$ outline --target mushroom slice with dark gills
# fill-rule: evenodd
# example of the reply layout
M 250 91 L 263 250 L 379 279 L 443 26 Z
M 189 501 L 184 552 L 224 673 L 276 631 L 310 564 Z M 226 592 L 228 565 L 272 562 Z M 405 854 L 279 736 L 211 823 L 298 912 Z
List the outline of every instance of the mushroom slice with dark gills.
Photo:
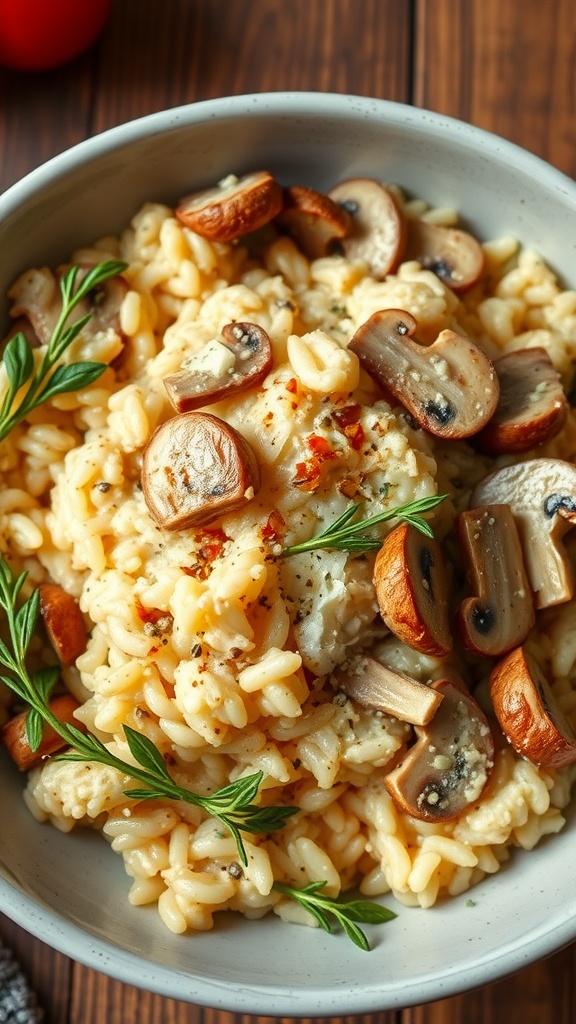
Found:
M 516 521 L 522 546 L 525 566 L 533 593 L 536 608 L 540 609 L 568 601 L 574 594 L 574 572 L 562 541 L 563 536 L 576 522 L 576 466 L 558 459 L 532 459 L 499 469 L 480 482 L 472 494 L 471 505 L 476 506 L 487 504 L 508 504 Z
M 428 269 L 435 273 L 449 288 L 458 293 L 464 292 L 477 282 L 483 272 L 485 263 L 483 250 L 478 241 L 467 232 L 460 229 L 436 225 L 420 219 L 407 219 L 407 241 L 405 259 L 418 261 L 424 269 Z
M 442 695 L 443 700 L 431 721 L 425 726 L 415 726 L 417 741 L 409 750 L 401 764 L 385 776 L 385 785 L 393 800 L 404 813 L 423 821 L 439 823 L 455 818 L 480 797 L 493 766 L 494 742 L 487 719 L 471 695 L 449 680 L 439 680 L 431 684 L 431 689 Z
M 373 579 L 381 616 L 392 633 L 413 649 L 430 656 L 441 657 L 449 653 L 453 645 L 449 623 L 448 584 L 444 560 L 440 546 L 436 540 L 425 536 L 405 522 L 389 533 L 376 556 Z
M 390 715 L 414 725 L 426 725 L 432 719 L 443 699 L 442 694 L 423 683 L 419 682 L 404 674 L 394 671 L 368 655 L 359 655 L 346 662 L 336 670 L 334 677 L 339 687 L 346 695 L 359 704 Z
M 516 752 L 543 768 L 558 768 L 576 762 L 576 733 L 571 723 L 558 705 L 546 678 L 535 660 L 523 647 L 519 647 L 500 660 L 493 669 L 490 678 L 490 692 L 495 713 L 503 732 Z
M 334 243 L 342 239 L 349 233 L 351 226 L 350 216 L 344 208 L 325 195 L 303 186 L 291 186 L 284 190 L 283 209 L 276 219 L 276 223 L 288 233 L 309 259 L 317 259 L 329 254 Z
M 431 345 L 425 346 L 411 339 L 417 325 L 411 313 L 398 309 L 387 309 L 375 313 L 358 329 L 348 345 L 357 355 L 363 368 L 387 391 L 406 407 L 418 424 L 429 433 L 445 439 L 466 438 L 478 432 L 488 421 L 496 409 L 499 393 L 498 380 L 492 363 L 479 347 L 466 338 L 450 330 L 443 330 Z
M 500 383 L 500 397 L 495 413 L 480 433 L 474 438 L 474 442 L 481 450 L 493 455 L 509 454 L 525 452 L 551 439 L 561 430 L 567 418 L 568 404 L 560 378 L 546 351 L 540 347 L 509 352 L 493 363 Z
M 181 199 L 176 210 L 178 220 L 196 233 L 213 241 L 228 242 L 254 231 L 268 223 L 281 211 L 283 203 L 282 187 L 268 171 L 257 171 L 238 177 L 232 175 L 222 180 L 217 186 L 194 192 Z
M 179 412 L 187 412 L 242 392 L 262 382 L 271 368 L 273 356 L 269 336 L 260 326 L 248 322 L 234 322 L 222 327 L 221 337 L 208 343 L 185 368 L 164 378 L 164 384 L 171 402 Z
M 523 642 L 535 621 L 535 615 L 532 594 L 524 565 L 521 543 L 515 521 L 509 506 L 495 504 L 472 509 L 460 514 L 457 520 L 457 531 L 471 589 L 475 596 L 466 598 L 459 607 L 458 626 L 464 646 L 477 653 L 490 656 L 500 656 Z
M 243 507 L 253 498 L 260 485 L 259 468 L 255 455 L 245 438 L 231 426 L 214 415 L 194 411 L 175 416 L 164 423 L 155 431 L 144 452 L 142 479 L 143 494 L 150 513 L 157 524 L 167 530 L 182 530 L 206 524 L 225 514 Z
M 350 260 L 360 260 L 366 263 L 375 279 L 381 280 L 397 266 L 403 255 L 406 235 L 405 220 L 390 191 L 378 181 L 368 178 L 356 178 L 343 181 L 330 190 L 329 197 L 350 216 L 351 229 L 341 243 L 345 256 Z

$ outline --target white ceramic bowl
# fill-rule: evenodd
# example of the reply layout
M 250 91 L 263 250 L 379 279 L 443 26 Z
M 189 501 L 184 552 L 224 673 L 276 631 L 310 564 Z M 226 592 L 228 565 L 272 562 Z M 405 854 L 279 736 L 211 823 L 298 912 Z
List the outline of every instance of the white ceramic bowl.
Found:
M 100 837 L 81 830 L 65 836 L 32 820 L 21 799 L 22 778 L 0 754 L 0 909 L 17 923 L 72 958 L 129 983 L 179 999 L 240 1012 L 295 1016 L 363 1013 L 422 1003 L 490 982 L 556 950 L 576 937 L 573 814 L 564 833 L 542 842 L 536 854 L 516 853 L 507 867 L 472 891 L 473 907 L 465 896 L 425 912 L 399 907 L 395 923 L 368 932 L 376 948 L 368 954 L 355 949 L 344 937 L 284 924 L 273 916 L 255 923 L 230 915 L 218 915 L 216 931 L 178 937 L 167 932 L 153 909 L 131 908 L 126 899 L 128 884 L 121 861 Z M 211 101 L 150 116 L 90 139 L 35 171 L 0 198 L 0 296 L 21 269 L 65 259 L 76 245 L 121 228 L 145 199 L 173 201 L 192 188 L 210 184 L 229 174 L 266 166 L 284 182 L 322 188 L 350 175 L 367 174 L 398 183 L 434 204 L 456 205 L 470 228 L 482 238 L 511 233 L 540 251 L 570 286 L 576 286 L 576 185 L 535 157 L 498 138 L 447 118 L 393 103 L 334 95 L 277 93 Z

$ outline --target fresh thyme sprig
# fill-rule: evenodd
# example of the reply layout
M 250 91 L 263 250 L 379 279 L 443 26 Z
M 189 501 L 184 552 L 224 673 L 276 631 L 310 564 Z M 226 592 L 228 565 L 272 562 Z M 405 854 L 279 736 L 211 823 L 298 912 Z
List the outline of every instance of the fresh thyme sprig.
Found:
M 437 506 L 448 496 L 438 495 L 423 498 L 389 509 L 365 519 L 352 523 L 351 521 L 362 505 L 355 503 L 349 506 L 340 517 L 322 533 L 303 542 L 284 548 L 280 555 L 285 557 L 321 548 L 358 552 L 380 549 L 382 540 L 370 535 L 368 531 L 380 524 L 395 518 L 412 526 L 426 536 L 433 537 L 433 532 L 429 523 L 421 516 Z
M 120 273 L 126 268 L 126 264 L 118 261 L 105 261 L 91 268 L 76 286 L 76 280 L 80 268 L 75 264 L 63 274 L 60 283 L 62 308 L 50 340 L 40 362 L 36 365 L 32 348 L 22 331 L 15 334 L 6 344 L 2 360 L 6 372 L 8 387 L 0 407 L 0 440 L 4 439 L 14 427 L 34 409 L 56 395 L 73 391 L 89 386 L 107 369 L 106 363 L 82 361 L 56 366 L 66 350 L 90 320 L 92 314 L 88 313 L 72 324 L 67 325 L 67 321 L 75 308 L 94 288 Z M 26 389 L 14 408 L 15 400 L 22 387 Z
M 56 756 L 66 760 L 96 762 L 110 767 L 142 784 L 142 788 L 127 789 L 124 794 L 130 799 L 141 800 L 161 798 L 184 802 L 203 808 L 206 813 L 223 823 L 235 839 L 242 864 L 246 866 L 248 862 L 241 832 L 266 833 L 280 829 L 299 808 L 291 806 L 259 806 L 251 802 L 256 798 L 263 776 L 261 771 L 239 779 L 209 796 L 201 796 L 186 789 L 174 782 L 160 752 L 148 738 L 125 724 L 124 731 L 128 747 L 138 766 L 127 763 L 110 752 L 96 736 L 84 733 L 77 727 L 60 722 L 49 706 L 49 696 L 59 677 L 59 667 L 52 667 L 29 673 L 26 664 L 26 655 L 38 619 L 40 600 L 37 589 L 18 607 L 18 598 L 26 577 L 26 572 L 14 578 L 7 563 L 0 556 L 0 606 L 5 613 L 9 636 L 8 644 L 0 638 L 0 663 L 9 673 L 0 675 L 0 680 L 30 706 L 26 721 L 26 735 L 32 750 L 37 749 L 41 741 L 44 722 L 49 724 L 72 749 Z
M 301 904 L 308 912 L 314 916 L 322 928 L 330 934 L 332 930 L 329 915 L 335 918 L 350 940 L 361 949 L 369 951 L 370 947 L 365 934 L 358 926 L 356 922 L 374 924 L 388 922 L 396 917 L 395 913 L 376 903 L 360 900 L 342 901 L 319 893 L 327 885 L 326 881 L 318 881 L 301 888 L 292 887 L 283 883 L 275 882 L 273 888 L 277 891 Z

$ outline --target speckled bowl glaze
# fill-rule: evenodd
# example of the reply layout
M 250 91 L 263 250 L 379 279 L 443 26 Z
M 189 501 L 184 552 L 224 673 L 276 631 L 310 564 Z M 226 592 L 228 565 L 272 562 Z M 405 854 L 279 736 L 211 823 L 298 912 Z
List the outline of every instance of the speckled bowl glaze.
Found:
M 375 948 L 368 954 L 356 949 L 342 936 L 284 924 L 274 917 L 252 922 L 230 914 L 219 915 L 214 932 L 176 936 L 167 932 L 153 909 L 128 906 L 128 881 L 121 862 L 100 836 L 81 829 L 67 836 L 33 820 L 22 801 L 23 777 L 0 754 L 0 909 L 24 928 L 71 957 L 126 982 L 182 1000 L 245 1013 L 298 1016 L 361 1014 L 438 999 L 494 980 L 556 950 L 576 937 L 576 911 L 573 814 L 562 834 L 543 841 L 534 853 L 516 852 L 506 866 L 468 894 L 424 912 L 397 906 L 397 921 L 368 931 Z M 432 203 L 459 207 L 466 225 L 482 238 L 512 234 L 540 251 L 569 286 L 576 287 L 576 184 L 537 158 L 496 137 L 444 117 L 403 105 L 349 96 L 277 93 L 221 99 L 155 114 L 99 135 L 44 165 L 0 197 L 0 296 L 25 267 L 66 259 L 73 247 L 123 227 L 144 200 L 174 201 L 193 188 L 211 184 L 228 174 L 267 166 L 283 182 L 326 188 L 345 176 L 368 175 L 396 182 Z

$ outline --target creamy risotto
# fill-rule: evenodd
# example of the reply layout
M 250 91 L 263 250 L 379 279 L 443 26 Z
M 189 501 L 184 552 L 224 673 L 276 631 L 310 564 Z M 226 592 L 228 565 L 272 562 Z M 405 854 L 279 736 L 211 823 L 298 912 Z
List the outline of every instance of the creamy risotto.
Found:
M 166 206 L 152 201 L 138 211 L 120 238 L 105 237 L 71 255 L 71 262 L 91 265 L 110 258 L 126 261 L 114 319 L 77 338 L 64 358 L 103 361 L 109 368 L 90 388 L 58 396 L 35 411 L 0 444 L 0 544 L 9 563 L 28 572 L 28 588 L 51 580 L 77 600 L 89 632 L 85 650 L 62 670 L 63 682 L 79 703 L 74 718 L 127 763 L 134 763 L 122 727 L 128 725 L 153 741 L 178 785 L 206 795 L 245 775 L 262 771 L 261 802 L 299 808 L 279 832 L 244 836 L 248 865 L 241 866 L 235 841 L 216 819 L 185 803 L 129 799 L 130 779 L 107 766 L 47 758 L 30 770 L 25 798 L 32 814 L 64 831 L 86 824 L 100 830 L 125 863 L 131 904 L 154 904 L 172 932 L 210 929 L 216 910 L 233 909 L 256 919 L 271 910 L 285 920 L 313 923 L 307 912 L 272 888 L 275 880 L 299 887 L 321 879 L 332 897 L 356 885 L 367 898 L 389 893 L 402 904 L 429 908 L 439 899 L 461 895 L 508 861 L 516 847 L 528 850 L 563 827 L 573 770 L 570 764 L 541 766 L 504 737 L 492 710 L 489 679 L 496 660 L 455 641 L 444 654 L 422 653 L 389 627 L 380 613 L 374 579 L 376 551 L 357 552 L 320 547 L 284 558 L 284 550 L 323 532 L 355 502 L 362 518 L 436 494 L 448 495 L 429 517 L 448 564 L 448 603 L 454 611 L 469 594 L 453 524 L 481 482 L 493 469 L 536 457 L 571 461 L 576 451 L 576 419 L 570 407 L 562 429 L 538 448 L 513 455 L 487 455 L 470 440 L 435 437 L 373 376 L 348 342 L 375 313 L 402 310 L 415 319 L 417 341 L 428 346 L 445 330 L 474 341 L 491 361 L 513 350 L 545 349 L 566 391 L 571 390 L 576 354 L 576 293 L 564 290 L 538 254 L 505 237 L 483 243 L 483 272 L 466 290 L 453 290 L 434 266 L 403 257 L 379 280 L 363 256 L 342 248 L 316 257 L 287 223 L 228 241 L 211 241 L 185 224 Z M 236 323 L 256 325 L 269 337 L 273 361 L 262 382 L 200 406 L 248 445 L 257 466 L 237 504 L 206 522 L 169 526 L 152 513 L 143 479 L 143 459 L 155 431 L 176 414 L 164 381 L 184 368 L 220 375 L 230 372 L 230 351 L 221 344 L 223 327 Z M 385 783 L 427 728 L 364 700 L 342 683 L 342 670 L 362 654 L 422 685 L 448 679 L 472 695 L 495 740 L 479 779 L 454 817 L 412 814 Z M 561 602 L 537 610 L 523 647 L 547 679 L 560 712 L 576 721 L 576 613 L 570 592 Z M 14 317 L 51 307 L 41 285 L 54 279 L 43 269 L 23 275 L 10 289 Z M 455 227 L 455 211 L 431 208 L 391 187 L 389 191 L 404 221 Z M 15 711 L 12 694 L 0 690 L 0 725 Z M 192 476 L 204 472 L 192 439 L 189 454 Z M 55 660 L 38 637 L 33 657 Z M 376 529 L 382 540 L 399 524 L 394 518 Z M 448 750 L 437 750 L 436 767 L 451 762 Z

